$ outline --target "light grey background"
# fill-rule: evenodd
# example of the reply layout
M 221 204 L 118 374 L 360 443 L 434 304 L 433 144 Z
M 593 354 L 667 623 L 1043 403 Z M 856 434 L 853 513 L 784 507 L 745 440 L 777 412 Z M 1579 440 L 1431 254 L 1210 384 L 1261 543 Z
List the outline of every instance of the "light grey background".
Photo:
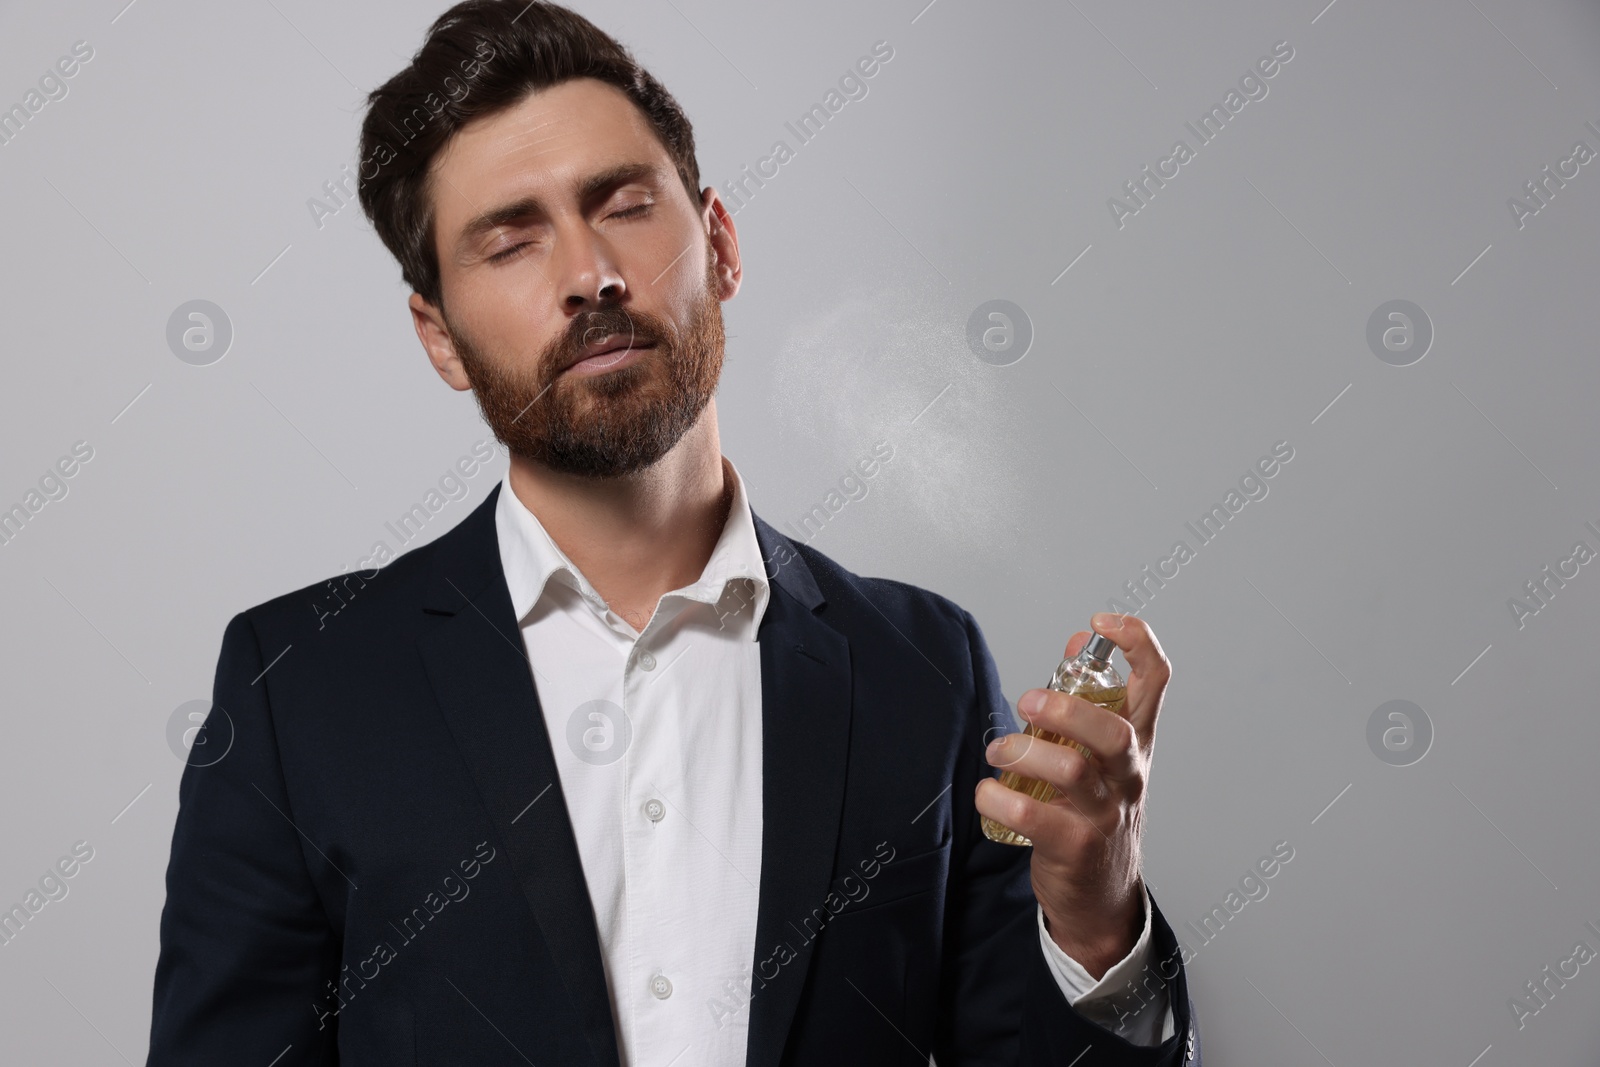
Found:
M 1600 564 L 1589 564 L 1521 627 L 1506 602 L 1581 540 L 1600 550 L 1593 308 L 1600 160 L 1587 165 L 1520 229 L 1506 203 L 1581 140 L 1600 151 L 1600 13 L 1592 3 L 1495 0 L 1002 4 L 957 0 L 752 6 L 720 0 L 576 4 L 636 51 L 695 121 L 704 183 L 722 185 L 757 160 L 879 40 L 894 58 L 737 213 L 746 284 L 726 310 L 731 338 L 719 404 L 724 449 L 748 478 L 756 511 L 780 526 L 820 503 L 876 441 L 892 442 L 894 458 L 810 542 L 852 569 L 927 585 L 971 609 L 985 629 L 1011 700 L 1047 680 L 1067 637 L 1158 559 L 1279 440 L 1294 457 L 1143 609 L 1174 664 L 1154 765 L 1145 848 L 1148 882 L 1185 944 L 1209 1062 L 1221 1065 L 1594 1064 L 1600 964 L 1589 964 L 1519 1029 L 1509 1001 L 1582 941 L 1600 951 L 1600 864 L 1595 841 Z M 414 338 L 396 268 L 354 204 L 316 225 L 307 203 L 355 157 L 363 94 L 400 68 L 443 3 L 66 2 L 0 7 L 0 105 L 9 108 L 79 39 L 95 56 L 0 154 L 7 372 L 0 400 L 0 504 L 9 509 L 80 439 L 95 455 L 0 553 L 4 613 L 0 905 L 11 906 L 79 839 L 95 856 L 0 954 L 0 1007 L 6 1063 L 142 1063 L 180 761 L 167 746 L 168 718 L 184 702 L 207 698 L 224 623 L 242 608 L 353 566 L 486 430 L 471 400 L 438 382 Z M 1295 57 L 1121 229 L 1106 202 L 1177 139 L 1280 40 Z M 1405 368 L 1379 361 L 1365 340 L 1368 315 L 1391 298 L 1417 303 L 1436 331 L 1427 357 Z M 196 368 L 168 350 L 167 317 L 193 298 L 223 307 L 236 333 L 224 359 Z M 991 298 L 1024 308 L 1036 336 L 1025 359 L 996 367 L 967 348 L 967 318 Z M 1422 761 L 1393 767 L 1368 747 L 1368 718 L 1396 698 L 1419 705 L 1435 735 Z M 1209 943 L 1190 930 L 1280 840 L 1295 856 Z M 504 468 L 502 457 L 427 529 L 428 540 L 468 514 Z

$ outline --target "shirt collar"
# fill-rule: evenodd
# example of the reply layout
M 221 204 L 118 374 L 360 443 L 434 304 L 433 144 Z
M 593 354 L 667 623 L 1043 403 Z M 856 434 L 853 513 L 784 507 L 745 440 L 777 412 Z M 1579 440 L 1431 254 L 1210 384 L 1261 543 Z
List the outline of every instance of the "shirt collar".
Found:
M 544 596 L 549 582 L 554 578 L 574 588 L 598 614 L 604 615 L 608 606 L 581 571 L 556 544 L 535 515 L 520 500 L 511 488 L 509 468 L 502 478 L 494 516 L 502 565 L 516 618 L 520 623 Z M 723 460 L 734 487 L 728 517 L 698 581 L 667 593 L 717 606 L 729 582 L 748 580 L 751 584 L 734 594 L 755 602 L 749 629 L 750 639 L 754 640 L 771 593 L 744 483 L 732 461 L 723 456 Z

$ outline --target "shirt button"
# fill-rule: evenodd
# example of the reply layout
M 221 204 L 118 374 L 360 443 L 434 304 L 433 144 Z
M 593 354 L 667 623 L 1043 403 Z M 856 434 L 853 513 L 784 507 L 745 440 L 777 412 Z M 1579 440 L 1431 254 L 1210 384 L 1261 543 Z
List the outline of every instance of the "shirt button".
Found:
M 656 665 L 656 659 L 649 651 L 644 651 L 640 653 L 637 661 L 639 666 L 646 671 L 652 671 Z
M 664 975 L 658 974 L 650 979 L 650 991 L 656 998 L 664 1000 L 671 996 L 672 988 L 671 982 Z
M 666 813 L 665 805 L 658 799 L 652 798 L 643 805 L 643 812 L 648 819 L 653 822 L 660 822 Z

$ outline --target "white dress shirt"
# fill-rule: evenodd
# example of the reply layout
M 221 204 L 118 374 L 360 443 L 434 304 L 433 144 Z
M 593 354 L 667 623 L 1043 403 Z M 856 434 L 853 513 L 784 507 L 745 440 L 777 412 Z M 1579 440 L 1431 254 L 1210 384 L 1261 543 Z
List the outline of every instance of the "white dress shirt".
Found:
M 762 855 L 762 691 L 757 630 L 771 593 L 743 482 L 731 461 L 723 461 L 735 489 L 729 515 L 699 580 L 664 595 L 640 630 L 616 614 L 512 491 L 508 473 L 502 480 L 495 517 L 501 561 L 540 699 L 596 920 L 622 1067 L 744 1067 Z M 1145 897 L 1146 928 L 1132 952 L 1097 983 L 1047 935 L 1039 909 L 1040 941 L 1063 992 L 1085 1014 L 1138 976 L 1149 950 L 1149 903 Z M 1163 1039 L 1173 1027 L 1163 994 L 1122 1034 L 1147 1045 L 1164 1015 Z

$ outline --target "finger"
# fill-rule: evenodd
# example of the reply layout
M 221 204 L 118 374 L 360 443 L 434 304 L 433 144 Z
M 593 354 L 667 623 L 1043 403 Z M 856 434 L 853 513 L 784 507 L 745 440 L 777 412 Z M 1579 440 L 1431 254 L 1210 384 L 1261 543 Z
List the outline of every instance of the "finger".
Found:
M 1076 658 L 1094 635 L 1093 631 L 1079 631 L 1070 636 L 1065 649 L 1065 655 L 1068 660 Z M 1135 679 L 1129 679 L 1128 694 L 1124 701 L 1123 713 L 1126 714 L 1128 702 L 1138 693 L 1142 683 Z
M 1127 614 L 1097 613 L 1091 617 L 1091 624 L 1097 632 L 1111 640 L 1123 653 L 1130 667 L 1129 690 L 1126 713 L 1142 739 L 1147 741 L 1153 737 L 1162 696 L 1171 676 L 1170 662 L 1147 623 L 1137 616 Z
M 1019 714 L 1039 729 L 1083 745 L 1091 753 L 1103 772 L 1113 778 L 1125 778 L 1136 770 L 1138 737 L 1131 722 L 1118 713 L 1082 697 L 1045 688 L 1027 691 L 1019 702 Z M 1044 703 L 1036 710 L 1023 710 L 1033 707 L 1032 701 L 1042 697 Z
M 1050 802 L 1042 802 L 1016 790 L 1005 787 L 996 780 L 986 778 L 979 781 L 975 796 L 975 807 L 980 815 L 990 818 L 1028 838 L 1037 847 L 1043 847 L 1048 851 L 1062 851 L 1061 842 L 1075 842 L 1080 846 L 1096 841 L 1111 842 L 1110 836 L 1100 824 L 1104 821 L 1114 825 L 1112 810 L 1083 805 L 1070 794 L 1058 794 Z
M 990 764 L 1051 787 L 1059 794 L 1068 797 L 1087 814 L 1103 805 L 1111 796 L 1097 763 L 1071 744 L 1069 739 L 1054 740 L 1054 735 L 1034 736 L 1024 732 L 1011 734 L 993 743 L 985 753 Z

